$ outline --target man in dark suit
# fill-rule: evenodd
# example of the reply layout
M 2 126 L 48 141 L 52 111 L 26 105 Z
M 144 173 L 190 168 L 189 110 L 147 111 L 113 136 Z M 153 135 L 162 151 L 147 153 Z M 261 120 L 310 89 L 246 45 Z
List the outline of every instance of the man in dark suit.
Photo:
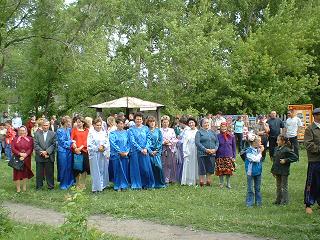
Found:
M 49 189 L 54 189 L 54 162 L 55 158 L 56 138 L 55 133 L 49 129 L 50 125 L 49 121 L 45 120 L 42 127 L 42 131 L 36 131 L 34 139 L 34 147 L 36 155 L 35 157 L 36 165 L 36 189 L 41 189 L 43 185 L 44 178 L 45 176 L 47 184 Z

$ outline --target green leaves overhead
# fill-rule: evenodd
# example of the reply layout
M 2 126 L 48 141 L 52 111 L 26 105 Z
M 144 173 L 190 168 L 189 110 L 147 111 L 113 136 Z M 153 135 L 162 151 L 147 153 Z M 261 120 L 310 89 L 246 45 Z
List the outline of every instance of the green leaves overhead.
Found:
M 220 110 L 229 113 L 265 113 L 273 109 L 282 112 L 291 103 L 303 103 L 312 101 L 316 104 L 320 104 L 318 83 L 320 46 L 319 37 L 320 3 L 314 0 L 304 1 L 274 0 L 204 1 L 162 0 L 123 0 L 95 1 L 83 0 L 67 5 L 62 0 L 46 1 L 8 1 L 1 1 L 0 44 L 0 74 L 2 90 L 0 95 L 3 106 L 17 101 L 16 109 L 26 114 L 31 111 L 41 114 L 87 112 L 88 105 L 127 95 L 160 102 L 168 106 L 166 112 L 173 114 L 185 111 L 212 112 Z M 13 92 L 17 97 L 14 102 L 5 96 Z

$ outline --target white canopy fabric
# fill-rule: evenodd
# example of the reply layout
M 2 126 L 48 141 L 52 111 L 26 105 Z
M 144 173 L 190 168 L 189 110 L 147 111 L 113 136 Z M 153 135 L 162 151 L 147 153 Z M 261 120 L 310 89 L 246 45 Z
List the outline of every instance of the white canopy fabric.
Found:
M 146 110 L 155 110 L 159 107 L 163 107 L 164 105 L 157 103 L 143 100 L 138 98 L 132 97 L 123 97 L 118 99 L 117 99 L 99 104 L 90 106 L 88 107 L 95 108 L 101 108 L 99 109 L 106 108 L 131 108 L 129 109 L 136 108 L 140 108 L 141 111 Z

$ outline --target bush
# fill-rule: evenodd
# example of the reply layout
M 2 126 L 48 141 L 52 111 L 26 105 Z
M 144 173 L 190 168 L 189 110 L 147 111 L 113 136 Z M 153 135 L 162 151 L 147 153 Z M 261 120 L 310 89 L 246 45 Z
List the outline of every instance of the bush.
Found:
M 65 240 L 83 239 L 90 240 L 103 239 L 103 234 L 97 231 L 88 228 L 89 203 L 89 197 L 84 193 L 80 190 L 73 188 L 71 195 L 67 195 L 66 199 L 66 203 L 63 209 L 64 209 L 66 215 L 66 219 L 64 223 L 57 231 L 60 240 Z

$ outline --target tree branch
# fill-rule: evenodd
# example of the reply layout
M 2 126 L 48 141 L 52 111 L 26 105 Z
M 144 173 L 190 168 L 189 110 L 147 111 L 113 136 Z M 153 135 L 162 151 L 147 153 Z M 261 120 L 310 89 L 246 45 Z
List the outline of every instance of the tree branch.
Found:
M 20 7 L 22 0 L 19 0 L 19 1 L 15 8 L 9 16 L 7 17 L 6 22 L 11 18 L 18 9 Z
M 36 8 L 32 8 L 28 10 L 27 13 L 25 13 L 17 24 L 11 28 L 9 30 L 7 33 L 8 35 L 13 31 L 18 28 L 21 24 L 29 15 L 31 11 L 35 9 Z
M 51 40 L 61 43 L 67 46 L 68 47 L 70 46 L 69 43 L 66 42 L 62 40 L 51 37 L 43 36 L 32 35 L 28 36 L 20 38 L 14 39 L 10 41 L 4 45 L 4 49 L 5 49 L 12 45 L 16 43 L 22 42 L 29 39 L 37 37 L 43 38 L 41 39 Z

